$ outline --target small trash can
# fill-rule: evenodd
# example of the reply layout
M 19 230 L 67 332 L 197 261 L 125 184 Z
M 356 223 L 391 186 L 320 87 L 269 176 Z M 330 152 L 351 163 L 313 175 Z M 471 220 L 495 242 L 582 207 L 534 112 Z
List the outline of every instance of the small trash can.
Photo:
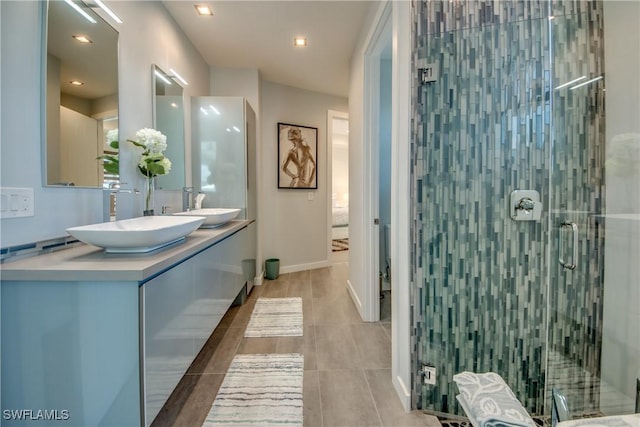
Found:
M 273 280 L 277 279 L 279 275 L 279 259 L 275 258 L 270 258 L 265 261 L 265 275 L 266 279 Z

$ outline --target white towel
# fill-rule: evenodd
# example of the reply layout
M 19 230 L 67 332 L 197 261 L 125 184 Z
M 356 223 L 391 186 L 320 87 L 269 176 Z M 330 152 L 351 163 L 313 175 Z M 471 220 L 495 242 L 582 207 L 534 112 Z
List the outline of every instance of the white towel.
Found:
M 535 427 L 536 425 L 509 387 L 498 374 L 492 372 L 480 374 L 469 372 L 461 372 L 453 377 L 461 394 L 456 397 L 475 426 L 484 427 L 500 427 L 504 426 Z

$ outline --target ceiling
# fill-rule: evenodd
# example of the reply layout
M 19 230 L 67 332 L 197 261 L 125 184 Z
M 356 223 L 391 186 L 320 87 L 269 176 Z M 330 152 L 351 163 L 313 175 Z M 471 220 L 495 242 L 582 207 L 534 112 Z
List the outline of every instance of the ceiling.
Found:
M 203 1 L 176 0 L 163 2 L 169 12 L 209 65 L 217 67 L 258 69 L 262 79 L 281 84 L 318 92 L 348 97 L 350 60 L 366 17 L 376 1 L 306 0 L 259 0 Z M 208 4 L 213 10 L 213 16 L 198 16 L 194 4 Z M 295 47 L 292 40 L 297 36 L 307 37 L 308 47 Z

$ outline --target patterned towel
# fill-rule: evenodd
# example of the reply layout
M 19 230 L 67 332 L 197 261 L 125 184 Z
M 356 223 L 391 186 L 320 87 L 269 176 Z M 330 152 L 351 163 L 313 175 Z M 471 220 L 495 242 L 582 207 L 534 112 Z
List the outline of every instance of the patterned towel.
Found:
M 536 425 L 509 387 L 498 374 L 492 372 L 481 374 L 469 372 L 463 372 L 452 376 L 461 394 L 457 397 L 469 417 L 475 425 L 482 427 L 500 427 L 504 426 L 535 427 Z

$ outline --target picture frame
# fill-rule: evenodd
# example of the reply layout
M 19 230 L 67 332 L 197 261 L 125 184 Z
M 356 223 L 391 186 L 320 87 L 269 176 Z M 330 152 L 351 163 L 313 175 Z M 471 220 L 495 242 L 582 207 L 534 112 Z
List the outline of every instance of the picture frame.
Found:
M 278 122 L 277 127 L 278 157 L 278 189 L 318 189 L 317 171 L 318 137 L 318 128 L 294 124 Z

